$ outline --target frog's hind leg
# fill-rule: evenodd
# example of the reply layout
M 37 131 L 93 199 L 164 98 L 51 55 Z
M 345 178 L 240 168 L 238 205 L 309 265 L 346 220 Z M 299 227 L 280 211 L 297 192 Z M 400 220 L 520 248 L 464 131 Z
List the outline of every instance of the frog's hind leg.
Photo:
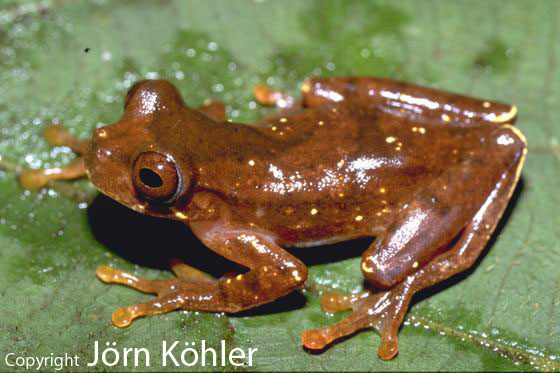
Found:
M 305 346 L 312 349 L 321 349 L 341 337 L 365 328 L 375 328 L 381 335 L 381 342 L 378 352 L 379 357 L 383 359 L 392 359 L 398 352 L 398 331 L 402 323 L 412 297 L 416 292 L 433 285 L 469 268 L 473 264 L 488 241 L 506 207 L 519 178 L 526 153 L 525 140 L 519 131 L 506 124 L 495 133 L 495 140 L 502 144 L 503 151 L 496 160 L 497 164 L 502 170 L 492 191 L 478 207 L 474 216 L 459 234 L 456 242 L 450 247 L 436 256 L 423 266 L 414 266 L 417 270 L 392 287 L 358 295 L 348 295 L 337 293 L 324 294 L 321 304 L 325 311 L 333 312 L 351 308 L 353 314 L 338 323 L 321 329 L 306 330 L 301 339 Z M 370 273 L 368 259 L 372 256 L 366 252 L 362 265 L 367 279 Z M 380 282 L 374 279 L 374 283 Z
M 78 178 L 86 176 L 86 171 L 83 157 L 79 156 L 68 165 L 64 167 L 59 167 L 47 169 L 31 169 L 25 170 L 20 174 L 19 179 L 22 186 L 29 190 L 38 190 L 46 186 L 50 181 L 72 179 Z M 54 124 L 46 127 L 44 134 L 44 138 L 50 146 L 68 146 L 76 153 L 81 155 L 87 151 L 89 144 L 89 140 L 81 140 L 76 138 L 72 135 L 62 125 Z
M 424 120 L 431 125 L 454 125 L 462 127 L 478 126 L 482 123 L 499 125 L 507 123 L 514 123 L 517 113 L 517 107 L 503 103 L 475 98 L 385 78 L 357 77 L 333 77 L 329 78 L 309 78 L 302 84 L 303 104 L 307 107 L 314 107 L 348 100 L 385 111 L 398 116 L 405 115 Z

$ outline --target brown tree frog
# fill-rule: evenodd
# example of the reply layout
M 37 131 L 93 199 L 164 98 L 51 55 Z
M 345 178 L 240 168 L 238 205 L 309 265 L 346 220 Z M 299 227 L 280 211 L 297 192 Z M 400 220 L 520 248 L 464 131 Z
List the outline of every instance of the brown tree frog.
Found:
M 50 181 L 87 175 L 101 192 L 139 213 L 183 221 L 206 246 L 221 255 L 248 268 L 247 272 L 215 279 L 183 263 L 172 263 L 175 279 L 149 280 L 106 266 L 97 269 L 97 275 L 103 282 L 123 284 L 158 296 L 150 302 L 119 308 L 112 315 L 114 326 L 126 327 L 136 318 L 181 309 L 226 312 L 237 312 L 270 302 L 304 285 L 308 268 L 282 247 L 305 247 L 370 236 L 377 238 L 363 253 L 360 269 L 372 288 L 360 294 L 324 293 L 320 304 L 328 313 L 351 309 L 351 315 L 332 326 L 304 331 L 301 342 L 309 349 L 321 349 L 338 338 L 364 328 L 376 328 L 382 336 L 378 356 L 391 360 L 398 352 L 397 335 L 413 294 L 470 267 L 487 243 L 519 179 L 526 152 L 526 139 L 513 125 L 517 109 L 503 103 L 481 100 L 387 79 L 385 78 L 310 78 L 303 83 L 301 100 L 263 86 L 256 86 L 256 99 L 262 104 L 276 106 L 283 109 L 255 127 L 226 121 L 223 103 L 212 102 L 196 110 L 186 107 L 176 87 L 164 80 L 144 80 L 133 86 L 126 97 L 124 114 L 118 122 L 96 130 L 91 140 L 79 142 L 58 126 L 48 128 L 46 139 L 53 145 L 67 145 L 84 155 L 65 168 L 26 171 L 20 179 L 28 189 L 38 189 Z

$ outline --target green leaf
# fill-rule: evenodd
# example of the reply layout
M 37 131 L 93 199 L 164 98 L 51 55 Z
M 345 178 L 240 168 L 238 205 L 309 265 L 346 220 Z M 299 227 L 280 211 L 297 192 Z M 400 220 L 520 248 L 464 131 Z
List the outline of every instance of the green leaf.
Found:
M 141 362 L 138 370 L 161 370 L 161 341 L 194 341 L 218 348 L 222 339 L 229 348 L 258 348 L 251 370 L 560 370 L 560 214 L 556 211 L 560 201 L 560 115 L 555 112 L 560 103 L 559 1 L 486 1 L 116 1 L 19 1 L 0 4 L 0 164 L 6 171 L 0 171 L 0 370 L 6 370 L 5 354 L 24 356 L 79 355 L 80 370 L 119 370 L 135 368 L 129 365 L 85 367 L 92 360 L 93 342 L 117 342 L 117 348 L 145 347 L 151 352 L 150 367 Z M 113 122 L 121 116 L 123 96 L 133 81 L 147 77 L 167 78 L 177 85 L 189 104 L 197 105 L 209 97 L 226 101 L 231 119 L 250 123 L 266 112 L 256 106 L 251 94 L 254 84 L 265 82 L 291 93 L 297 93 L 299 83 L 309 75 L 367 75 L 388 76 L 480 97 L 514 103 L 519 107 L 518 125 L 528 138 L 529 152 L 523 178 L 496 237 L 472 270 L 418 296 L 400 333 L 400 353 L 394 361 L 382 362 L 375 356 L 380 336 L 368 330 L 338 343 L 319 355 L 302 350 L 299 338 L 304 329 L 331 324 L 345 315 L 326 315 L 320 310 L 318 291 L 327 287 L 352 291 L 362 289 L 358 252 L 368 244 L 361 241 L 334 247 L 298 251 L 311 266 L 308 289 L 244 315 L 228 316 L 183 311 L 139 320 L 126 330 L 113 327 L 109 319 L 114 308 L 151 299 L 131 289 L 103 284 L 93 275 L 97 265 L 110 264 L 150 278 L 170 277 L 164 260 L 172 253 L 178 253 L 188 262 L 218 275 L 229 263 L 211 254 L 181 226 L 140 216 L 100 197 L 87 209 L 59 191 L 24 192 L 17 183 L 14 166 L 48 167 L 67 163 L 74 155 L 65 148 L 49 149 L 40 135 L 44 126 L 60 120 L 78 136 L 86 136 L 97 126 Z M 72 185 L 91 197 L 95 192 L 85 180 Z M 236 368 L 228 363 L 222 370 Z M 107 221 L 116 217 L 119 225 Z

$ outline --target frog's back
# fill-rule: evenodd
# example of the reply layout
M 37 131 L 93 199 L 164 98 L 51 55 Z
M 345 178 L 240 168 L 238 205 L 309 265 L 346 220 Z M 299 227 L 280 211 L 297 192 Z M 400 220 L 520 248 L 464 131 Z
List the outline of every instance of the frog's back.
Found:
M 430 181 L 450 162 L 454 162 L 454 150 L 459 156 L 465 152 L 453 147 L 473 143 L 459 139 L 478 135 L 475 130 L 459 130 L 431 127 L 417 123 L 409 117 L 401 117 L 367 107 L 344 104 L 304 110 L 293 115 L 268 121 L 263 128 L 253 129 L 263 136 L 264 141 L 247 140 L 246 149 L 259 149 L 251 154 L 251 150 L 235 169 L 235 179 L 220 188 L 229 198 L 241 220 L 251 218 L 252 224 L 277 233 L 286 244 L 313 245 L 327 237 L 333 242 L 348 238 L 371 234 L 387 225 L 401 202 L 415 193 L 421 185 Z M 215 175 L 215 183 L 225 179 Z
M 268 127 L 263 130 L 268 136 L 272 136 L 285 146 L 264 165 L 265 170 L 260 188 L 263 192 L 289 196 L 290 199 L 322 201 L 329 196 L 358 195 L 362 198 L 372 194 L 377 196 L 380 190 L 387 193 L 392 185 L 398 185 L 401 190 L 416 183 L 435 172 L 439 172 L 438 163 L 430 152 L 422 151 L 423 147 L 428 145 L 425 128 L 417 128 L 409 121 L 368 107 L 349 105 L 333 105 L 303 111 L 291 117 L 280 118 L 268 123 Z

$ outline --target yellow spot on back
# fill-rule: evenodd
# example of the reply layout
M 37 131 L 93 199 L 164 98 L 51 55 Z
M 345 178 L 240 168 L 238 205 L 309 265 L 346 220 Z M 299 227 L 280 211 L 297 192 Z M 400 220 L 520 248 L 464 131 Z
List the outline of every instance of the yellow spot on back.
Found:
M 361 215 L 359 215 L 355 217 L 355 221 L 359 221 L 358 222 L 363 220 L 363 216 Z
M 287 122 L 287 118 L 283 117 L 284 118 L 280 118 L 280 122 L 282 123 L 286 123 Z
M 312 216 L 313 215 L 315 215 L 319 212 L 318 211 L 316 208 L 312 208 L 310 212 Z
M 489 108 L 491 105 L 491 103 L 487 101 L 483 102 L 483 107 L 485 108 Z
M 324 122 L 323 121 L 319 121 L 318 124 L 319 126 L 323 126 Z
M 276 128 L 278 127 L 275 126 L 271 127 L 272 132 L 273 131 L 276 131 L 278 129 Z
M 184 214 L 181 212 L 177 211 L 176 213 L 175 211 L 175 216 L 180 219 L 187 219 L 188 217 Z
M 379 189 L 379 192 L 383 194 L 384 193 L 386 192 L 386 188 L 382 187 Z
M 387 144 L 388 143 L 392 143 L 396 141 L 396 138 L 392 136 L 388 137 L 386 139 Z
M 412 127 L 412 132 L 417 132 L 418 130 L 418 128 L 416 127 Z
M 418 268 L 419 264 L 417 261 L 415 261 L 412 266 L 414 268 Z
M 443 121 L 448 122 L 452 119 L 448 116 L 450 115 L 444 114 L 442 114 L 441 117 Z
M 419 127 L 418 131 L 422 134 L 424 134 L 426 131 L 427 130 L 423 127 Z

